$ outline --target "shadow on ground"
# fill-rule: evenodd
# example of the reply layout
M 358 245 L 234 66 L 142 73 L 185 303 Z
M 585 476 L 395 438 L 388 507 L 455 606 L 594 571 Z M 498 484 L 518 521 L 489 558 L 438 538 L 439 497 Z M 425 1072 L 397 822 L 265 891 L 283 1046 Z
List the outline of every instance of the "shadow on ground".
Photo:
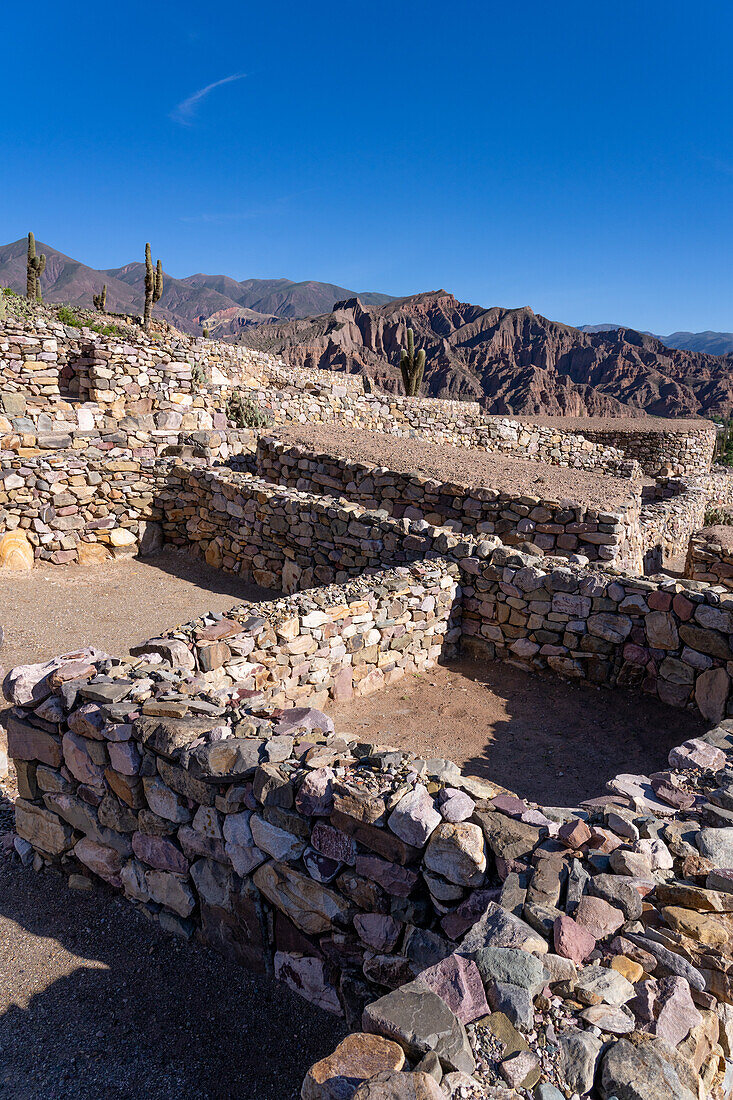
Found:
M 347 1031 L 343 1022 L 309 1005 L 282 985 L 229 963 L 206 947 L 186 944 L 162 932 L 126 903 L 112 895 L 71 893 L 60 875 L 49 872 L 37 874 L 0 855 L 0 1096 L 23 1100 L 96 1100 L 100 1097 L 142 1098 L 149 1100 L 203 1100 L 238 1097 L 242 1100 L 296 1100 L 308 1066 L 330 1052 Z
M 621 772 L 649 772 L 666 768 L 668 749 L 704 732 L 708 725 L 695 713 L 670 707 L 649 696 L 621 689 L 565 681 L 551 674 L 533 673 L 499 662 L 461 660 L 436 667 L 423 674 L 408 677 L 372 696 L 328 707 L 338 730 L 366 740 L 406 748 L 424 756 L 449 757 L 470 774 L 494 781 L 531 800 L 550 805 L 577 805 L 581 800 L 603 794 L 606 780 Z

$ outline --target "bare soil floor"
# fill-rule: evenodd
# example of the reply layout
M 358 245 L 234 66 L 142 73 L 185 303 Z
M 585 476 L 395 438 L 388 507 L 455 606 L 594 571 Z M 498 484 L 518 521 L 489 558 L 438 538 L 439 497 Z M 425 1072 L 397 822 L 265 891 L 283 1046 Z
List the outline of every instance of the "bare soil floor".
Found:
M 309 1065 L 330 1053 L 347 1031 L 344 1021 L 318 1010 L 271 978 L 255 974 L 200 945 L 185 943 L 163 932 L 126 903 L 108 893 L 71 893 L 60 876 L 23 869 L 0 854 L 0 1097 L 15 1100 L 98 1100 L 102 1098 L 161 1100 L 296 1100 Z
M 239 602 L 269 600 L 281 595 L 245 582 L 240 577 L 214 569 L 188 552 L 171 549 L 146 559 L 124 558 L 97 566 L 64 566 L 40 565 L 28 573 L 0 572 L 0 624 L 5 630 L 5 641 L 0 653 L 0 663 L 7 669 L 21 663 L 37 662 L 90 643 L 115 656 L 127 656 L 129 647 L 210 611 L 226 611 Z
M 527 798 L 548 805 L 577 805 L 582 799 L 603 794 L 605 781 L 620 772 L 646 773 L 666 767 L 669 749 L 707 729 L 705 722 L 693 714 L 671 708 L 648 696 L 565 681 L 556 676 L 530 673 L 502 663 L 463 660 L 407 677 L 385 690 L 349 703 L 329 706 L 338 731 L 352 734 L 364 740 L 409 749 L 426 757 L 448 757 L 463 767 L 467 773 L 494 781 Z
M 592 471 L 569 469 L 467 447 L 441 445 L 380 433 L 342 429 L 329 424 L 278 428 L 275 435 L 294 444 L 304 444 L 317 453 L 335 454 L 357 462 L 386 467 L 395 471 L 423 476 L 468 487 L 488 487 L 517 496 L 528 495 L 547 500 L 564 500 L 599 509 L 617 508 L 632 499 L 631 481 Z

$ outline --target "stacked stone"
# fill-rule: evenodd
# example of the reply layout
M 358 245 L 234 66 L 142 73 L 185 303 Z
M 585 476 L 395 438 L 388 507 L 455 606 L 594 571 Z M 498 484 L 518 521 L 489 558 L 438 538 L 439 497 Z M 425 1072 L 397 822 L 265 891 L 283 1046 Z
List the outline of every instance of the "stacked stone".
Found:
M 643 572 L 650 574 L 658 571 L 672 561 L 676 560 L 688 545 L 691 535 L 702 523 L 711 495 L 707 477 L 692 478 L 657 478 L 654 491 L 656 499 L 643 505 L 640 516 L 640 526 Z
M 344 585 L 332 585 L 269 602 L 239 605 L 222 617 L 203 616 L 135 649 L 134 654 L 162 653 L 220 697 L 227 697 L 234 691 L 255 694 L 277 707 L 298 705 L 303 701 L 320 708 L 332 699 L 342 702 L 364 696 L 456 655 L 460 632 L 456 565 L 437 560 L 355 579 Z
M 96 407 L 82 406 L 75 410 L 73 421 L 42 413 L 26 414 L 9 417 L 0 416 L 0 464 L 13 455 L 29 458 L 49 452 L 73 451 L 77 454 L 84 451 L 90 459 L 106 455 L 113 457 L 145 457 L 192 454 L 204 455 L 224 461 L 242 454 L 254 455 L 257 435 L 250 429 L 230 428 L 223 414 L 197 410 L 185 413 L 162 410 L 154 414 L 122 417 L 119 421 L 96 416 Z
M 78 887 L 105 882 L 165 928 L 187 938 L 197 935 L 236 960 L 275 975 L 321 1008 L 343 1015 L 360 1031 L 310 1071 L 302 1090 L 305 1100 L 339 1097 L 379 1098 L 536 1096 L 548 1100 L 596 1091 L 603 1100 L 625 1095 L 651 1100 L 730 1096 L 733 1071 L 733 988 L 730 984 L 733 899 L 733 721 L 671 751 L 668 768 L 649 776 L 621 775 L 608 782 L 607 793 L 574 809 L 533 805 L 486 781 L 464 776 L 454 764 L 338 737 L 325 713 L 306 707 L 274 711 L 234 690 L 226 701 L 178 669 L 174 642 L 126 663 L 89 650 L 11 671 L 3 686 L 11 705 L 7 737 L 19 778 L 16 852 L 25 863 L 60 866 Z M 242 622 L 240 640 L 253 628 Z
M 5 393 L 17 394 L 26 392 L 34 398 L 48 401 L 59 395 L 57 340 L 50 334 L 32 334 L 24 329 L 8 330 L 0 327 L 0 388 Z
M 683 430 L 678 430 L 672 418 L 669 423 L 669 430 L 645 430 L 643 420 L 638 421 L 633 427 L 627 423 L 622 430 L 613 427 L 613 420 L 607 428 L 600 429 L 584 425 L 580 430 L 585 438 L 594 442 L 619 448 L 627 457 L 637 460 L 647 475 L 656 476 L 663 471 L 672 475 L 692 475 L 708 473 L 712 466 L 716 440 L 716 429 L 714 424 L 702 421 L 695 427 L 686 422 Z
M 209 564 L 240 573 L 263 587 L 291 591 L 324 584 L 340 583 L 351 576 L 440 554 L 443 548 L 451 545 L 445 533 L 426 524 L 393 520 L 383 512 L 369 512 L 358 505 L 279 487 L 254 476 L 215 469 L 196 468 L 187 464 L 172 468 L 168 477 L 168 491 L 174 502 L 166 511 L 165 527 L 166 541 L 198 547 Z
M 310 493 L 334 493 L 358 502 L 368 509 L 384 508 L 392 516 L 423 520 L 433 525 L 449 525 L 457 530 L 478 535 L 496 535 L 509 546 L 529 542 L 548 554 L 582 556 L 588 560 L 600 560 L 641 572 L 639 524 L 641 491 L 629 480 L 629 502 L 617 511 L 602 511 L 568 501 L 513 494 L 492 489 L 445 482 L 346 459 L 335 453 L 315 454 L 304 446 L 281 442 L 274 437 L 260 436 L 257 446 L 257 472 L 266 479 Z
M 36 559 L 62 564 L 74 561 L 85 564 L 123 553 L 152 551 L 160 546 L 162 534 L 158 521 L 162 518 L 168 463 L 150 460 L 113 457 L 92 461 L 81 455 L 61 452 L 42 458 L 0 460 L 0 532 L 22 534 L 33 549 Z
M 721 586 L 727 591 L 733 591 L 733 551 L 727 546 L 723 546 L 705 531 L 699 531 L 692 537 L 689 544 L 685 567 L 685 577 L 706 584 Z
M 601 684 L 640 688 L 673 706 L 694 706 L 711 722 L 733 713 L 729 680 L 733 667 L 733 605 L 727 593 L 691 582 L 662 577 L 646 579 L 597 573 L 543 561 L 504 547 L 497 547 L 486 558 L 470 557 L 462 559 L 462 646 L 464 651 L 523 664 L 530 668 L 550 668 L 566 677 L 585 679 Z

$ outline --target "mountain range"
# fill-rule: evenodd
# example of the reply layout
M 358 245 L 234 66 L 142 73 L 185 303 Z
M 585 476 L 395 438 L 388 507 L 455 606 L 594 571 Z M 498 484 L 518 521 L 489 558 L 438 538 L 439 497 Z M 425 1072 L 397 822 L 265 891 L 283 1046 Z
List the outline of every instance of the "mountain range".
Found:
M 164 286 L 162 298 L 155 308 L 156 314 L 184 331 L 200 334 L 204 327 L 219 338 L 232 335 L 248 325 L 262 323 L 275 318 L 295 318 L 330 311 L 336 301 L 353 296 L 355 292 L 333 284 L 313 281 L 296 282 L 286 279 L 263 280 L 250 279 L 239 282 L 227 276 L 196 274 L 179 280 L 164 273 Z M 40 281 L 44 300 L 88 308 L 92 306 L 92 295 L 107 286 L 107 309 L 113 313 L 141 314 L 143 307 L 145 266 L 143 262 L 133 262 L 118 268 L 99 270 L 93 269 L 41 242 L 36 242 L 37 254 L 46 254 L 46 267 Z M 0 286 L 7 286 L 19 293 L 26 293 L 26 238 L 0 247 Z M 390 295 L 361 291 L 359 295 L 364 304 L 380 305 L 390 300 Z
M 733 358 L 668 348 L 656 337 L 625 328 L 588 332 L 544 318 L 527 307 L 515 309 L 489 308 L 463 303 L 443 290 L 392 300 L 382 306 L 368 307 L 356 297 L 341 302 L 327 315 L 253 326 L 240 333 L 236 342 L 280 355 L 292 365 L 366 373 L 383 389 L 401 392 L 399 360 L 409 326 L 414 329 L 416 346 L 426 350 L 424 393 L 435 397 L 479 400 L 490 413 L 519 415 L 686 416 L 714 413 L 729 415 L 733 407 Z
M 414 329 L 417 346 L 426 349 L 424 393 L 437 397 L 478 400 L 492 413 L 614 416 L 730 414 L 733 409 L 733 333 L 676 333 L 663 338 L 615 324 L 572 326 L 544 318 L 527 307 L 512 309 L 465 304 L 443 289 L 398 299 L 377 292 L 356 293 L 328 282 L 250 279 L 239 281 L 224 275 L 195 274 L 182 279 L 165 276 L 163 295 L 154 313 L 182 330 L 242 343 L 278 354 L 291 364 L 365 373 L 384 389 L 402 392 L 398 362 L 408 326 Z M 45 300 L 90 308 L 93 295 L 106 283 L 108 312 L 140 315 L 143 306 L 144 264 L 136 261 L 115 269 L 95 270 L 38 241 L 36 250 L 48 257 L 41 282 Z M 26 239 L 0 247 L 0 284 L 25 292 Z
M 720 332 L 708 330 L 696 333 L 687 331 L 677 331 L 668 335 L 658 335 L 644 330 L 644 335 L 654 335 L 667 347 L 685 350 L 704 352 L 715 355 L 730 355 L 733 351 L 733 332 Z M 579 331 L 592 333 L 617 330 L 629 327 L 616 324 L 578 325 Z

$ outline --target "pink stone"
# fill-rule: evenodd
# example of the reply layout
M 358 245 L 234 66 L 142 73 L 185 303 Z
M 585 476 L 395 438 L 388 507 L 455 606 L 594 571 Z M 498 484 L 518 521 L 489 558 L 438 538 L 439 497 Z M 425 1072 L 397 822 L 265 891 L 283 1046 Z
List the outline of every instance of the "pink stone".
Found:
M 84 738 L 73 732 L 68 732 L 63 736 L 62 743 L 65 764 L 73 776 L 81 783 L 88 784 L 94 787 L 100 787 L 104 785 L 104 769 L 93 762 L 85 747 Z
M 332 691 L 333 697 L 336 702 L 349 702 L 353 697 L 353 672 L 351 667 L 345 667 L 335 675 Z
M 333 827 L 319 820 L 314 827 L 311 836 L 311 845 L 316 851 L 330 859 L 353 865 L 356 859 L 356 843 L 353 838 L 348 836 L 340 830 Z
M 118 851 L 85 837 L 74 846 L 74 854 L 80 861 L 97 875 L 117 888 L 121 888 L 120 873 L 122 869 L 123 859 Z
M 85 704 L 68 716 L 67 722 L 69 729 L 81 736 L 97 740 L 105 739 L 102 731 L 105 725 L 105 718 L 99 706 L 95 703 L 91 702 Z
M 168 871 L 178 874 L 187 874 L 189 867 L 188 861 L 178 847 L 165 837 L 136 832 L 132 838 L 132 846 L 134 854 L 147 865 L 158 870 Z
M 445 788 L 440 791 L 437 799 L 441 816 L 446 822 L 456 823 L 468 820 L 472 815 L 475 809 L 475 802 L 466 792 L 449 788 Z
M 625 922 L 624 913 L 601 898 L 585 895 L 580 900 L 575 915 L 576 924 L 587 931 L 597 941 L 615 933 Z
M 537 1070 L 539 1063 L 537 1056 L 530 1050 L 522 1051 L 507 1058 L 500 1064 L 499 1070 L 503 1078 L 512 1089 L 518 1088 L 531 1072 Z
M 644 1022 L 638 1029 L 665 1039 L 675 1047 L 684 1040 L 691 1029 L 701 1023 L 703 1018 L 693 1003 L 688 982 L 684 977 L 674 975 L 658 979 L 651 979 L 643 983 L 644 989 L 639 991 L 637 996 L 630 1006 Z
M 296 796 L 295 803 L 298 812 L 306 816 L 328 816 L 333 810 L 333 795 L 332 788 L 335 771 L 328 767 L 315 769 L 307 774 Z
M 680 769 L 720 771 L 726 765 L 726 754 L 721 750 L 700 739 L 693 738 L 674 748 L 669 752 L 668 761 L 670 767 Z
M 416 983 L 428 988 L 438 995 L 464 1025 L 490 1012 L 480 974 L 475 962 L 457 954 L 453 954 L 423 971 L 417 976 Z
M 129 741 L 111 742 L 107 743 L 111 766 L 117 771 L 124 775 L 132 776 L 138 774 L 141 760 L 139 752 L 135 742 Z
M 514 796 L 506 794 L 502 794 L 497 796 L 491 800 L 491 808 L 512 817 L 521 817 L 529 808 L 526 802 Z
M 77 666 L 81 669 L 88 669 L 90 662 L 102 659 L 106 655 L 92 648 L 87 648 L 73 653 L 65 654 L 43 663 L 17 666 L 9 671 L 3 682 L 3 693 L 7 701 L 23 707 L 41 701 L 52 693 L 48 680 L 52 673 L 67 666 Z
M 399 801 L 389 817 L 388 824 L 391 831 L 406 843 L 418 848 L 423 846 L 443 819 L 437 811 L 432 798 L 423 784 L 418 783 L 413 790 L 409 792 Z
M 564 958 L 568 958 L 580 965 L 584 962 L 595 948 L 596 941 L 593 935 L 569 916 L 561 915 L 554 921 L 554 943 L 556 953 Z
M 359 913 L 354 918 L 354 926 L 361 940 L 376 951 L 383 952 L 389 952 L 394 948 L 403 927 L 403 923 L 390 916 L 373 913 Z
M 671 594 L 657 591 L 650 591 L 647 596 L 647 602 L 650 608 L 655 611 L 668 611 L 672 605 L 672 598 Z
M 389 893 L 395 896 L 406 897 L 411 893 L 418 881 L 417 873 L 407 868 L 392 863 L 377 856 L 365 855 L 358 855 L 356 859 L 356 873 L 377 882 Z

